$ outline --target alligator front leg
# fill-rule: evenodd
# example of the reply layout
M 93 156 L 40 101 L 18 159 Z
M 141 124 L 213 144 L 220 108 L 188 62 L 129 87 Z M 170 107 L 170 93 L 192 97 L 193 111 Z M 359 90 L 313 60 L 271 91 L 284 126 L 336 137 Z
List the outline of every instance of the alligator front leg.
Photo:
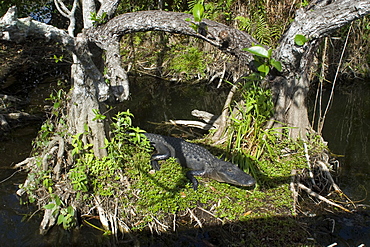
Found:
M 157 152 L 157 154 L 153 154 L 151 157 L 151 164 L 152 168 L 158 171 L 159 169 L 160 171 L 160 166 L 158 162 L 160 160 L 164 160 L 168 159 L 171 155 L 170 149 L 166 146 L 162 144 L 158 143 L 157 144 L 153 144 Z
M 205 175 L 205 171 L 199 171 L 191 170 L 186 173 L 186 177 L 192 182 L 193 186 L 192 186 L 194 190 L 197 190 L 198 186 L 198 180 L 193 176 L 201 176 Z

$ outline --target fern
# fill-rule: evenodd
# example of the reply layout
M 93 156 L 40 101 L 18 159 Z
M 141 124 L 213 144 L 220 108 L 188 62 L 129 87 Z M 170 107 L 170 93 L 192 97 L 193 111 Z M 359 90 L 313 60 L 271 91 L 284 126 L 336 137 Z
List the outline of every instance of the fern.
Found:
M 259 9 L 258 11 L 253 13 L 251 18 L 247 17 L 239 16 L 234 19 L 238 20 L 239 29 L 247 32 L 252 36 L 259 41 L 260 44 L 267 45 L 272 45 L 272 42 L 274 37 L 278 37 L 281 32 L 280 28 L 276 25 L 272 25 L 270 26 L 267 21 L 263 9 Z
M 198 4 L 198 3 L 203 5 L 204 3 L 204 1 L 202 0 L 189 0 L 188 3 L 188 5 L 189 9 L 193 9 L 194 5 Z

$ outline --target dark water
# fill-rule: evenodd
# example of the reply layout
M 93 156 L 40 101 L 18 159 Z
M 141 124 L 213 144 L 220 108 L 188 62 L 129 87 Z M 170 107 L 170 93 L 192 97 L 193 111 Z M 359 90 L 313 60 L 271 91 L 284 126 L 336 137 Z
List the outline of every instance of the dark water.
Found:
M 149 132 L 166 133 L 173 132 L 174 127 L 169 124 L 163 124 L 171 120 L 199 120 L 191 115 L 191 111 L 195 109 L 206 111 L 214 114 L 219 115 L 221 111 L 228 92 L 226 88 L 215 88 L 215 85 L 200 84 L 194 85 L 182 85 L 171 82 L 148 77 L 136 77 L 131 79 L 130 84 L 131 90 L 133 96 L 128 101 L 117 107 L 118 110 L 124 110 L 128 108 L 134 115 L 133 124 L 142 128 Z
M 24 215 L 35 213 L 36 207 L 19 205 L 19 198 L 14 194 L 20 184 L 24 181 L 26 174 L 22 173 L 15 173 L 9 166 L 28 157 L 31 147 L 31 143 L 39 128 L 39 124 L 17 129 L 11 132 L 4 141 L 0 142 L 0 181 L 0 232 L 1 246 L 98 246 L 106 243 L 100 232 L 83 226 L 79 231 L 67 232 L 58 227 L 54 227 L 48 236 L 39 236 L 38 227 L 41 220 L 41 215 L 36 213 L 29 221 L 22 221 Z M 325 140 L 329 142 L 329 146 L 334 153 L 344 155 L 340 160 L 341 164 L 340 175 L 338 183 L 344 192 L 355 201 L 362 204 L 370 205 L 370 181 L 370 166 L 369 162 L 370 148 L 370 138 L 369 134 L 370 122 L 370 86 L 362 85 L 350 88 L 344 93 L 335 93 L 334 102 L 328 115 L 323 132 Z M 139 126 L 149 131 L 164 132 L 173 128 L 160 126 L 151 122 L 163 122 L 172 119 L 192 119 L 190 113 L 192 109 L 206 110 L 216 114 L 220 111 L 227 93 L 225 90 L 212 89 L 208 85 L 182 86 L 169 82 L 145 78 L 132 78 L 131 89 L 135 97 L 120 106 L 116 106 L 116 110 L 128 108 L 135 114 L 134 124 Z M 317 224 L 313 235 L 324 246 L 337 242 L 339 246 L 357 246 L 363 243 L 370 247 L 370 223 L 369 210 L 359 214 L 346 214 L 318 216 L 312 218 Z M 42 99 L 35 101 L 41 103 Z M 142 84 L 143 79 L 146 83 Z
M 323 133 L 324 139 L 329 142 L 329 147 L 333 153 L 345 156 L 340 158 L 341 164 L 339 183 L 346 194 L 348 194 L 357 201 L 362 201 L 362 203 L 370 205 L 370 196 L 366 196 L 370 191 L 370 157 L 370 84 L 359 84 L 346 90 L 342 93 L 336 92 L 334 97 L 334 101 L 332 105 L 326 121 Z
M 370 151 L 370 83 L 360 82 L 347 88 L 342 88 L 334 93 L 334 100 L 331 106 L 326 119 L 323 131 L 323 137 L 328 143 L 330 150 L 335 154 L 339 155 L 340 167 L 337 182 L 343 192 L 357 204 L 362 205 L 359 209 L 359 213 L 353 214 L 341 214 L 337 215 L 329 214 L 324 217 L 317 217 L 317 228 L 323 230 L 316 235 L 327 245 L 337 242 L 338 246 L 358 246 L 362 244 L 370 246 Z M 325 97 L 327 101 L 330 92 L 326 92 Z

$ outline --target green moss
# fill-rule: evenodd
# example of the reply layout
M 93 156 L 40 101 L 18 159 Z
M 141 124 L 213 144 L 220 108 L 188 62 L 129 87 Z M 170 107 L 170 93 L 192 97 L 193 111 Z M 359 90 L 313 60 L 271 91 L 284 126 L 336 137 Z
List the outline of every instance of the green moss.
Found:
M 184 45 L 179 45 L 174 47 L 172 52 L 176 55 L 169 58 L 171 59 L 170 63 L 169 70 L 171 70 L 175 73 L 179 74 L 183 73 L 186 74 L 186 79 L 191 79 L 191 76 L 199 74 L 204 76 L 204 73 L 206 69 L 206 61 L 205 59 L 206 55 L 202 51 L 195 47 L 183 46 Z
M 276 166 L 270 166 L 270 169 L 275 171 L 268 177 L 275 182 L 266 183 L 267 186 L 261 185 L 259 189 L 251 189 L 241 188 L 205 178 L 198 178 L 200 184 L 197 191 L 192 190 L 189 180 L 185 177 L 186 170 L 172 159 L 162 162 L 161 170 L 154 173 L 150 173 L 149 158 L 145 163 L 138 166 L 134 161 L 128 171 L 132 180 L 131 194 L 130 201 L 135 201 L 135 205 L 132 205 L 136 210 L 144 215 L 154 215 L 160 219 L 166 217 L 166 214 L 172 214 L 181 211 L 194 208 L 200 205 L 207 210 L 211 208 L 217 217 L 227 220 L 245 220 L 256 217 L 268 217 L 283 214 L 289 214 L 292 210 L 292 202 L 291 193 L 288 185 L 291 166 L 283 166 L 281 163 Z M 145 219 L 152 220 L 150 217 Z M 280 179 L 282 175 L 284 179 Z M 267 208 L 267 211 L 262 208 Z

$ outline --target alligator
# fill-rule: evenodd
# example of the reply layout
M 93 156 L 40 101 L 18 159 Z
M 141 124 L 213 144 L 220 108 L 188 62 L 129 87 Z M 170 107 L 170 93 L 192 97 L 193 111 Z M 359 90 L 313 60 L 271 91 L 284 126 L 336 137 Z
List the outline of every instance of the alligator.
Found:
M 187 178 L 192 182 L 192 186 L 195 191 L 198 187 L 198 180 L 193 176 L 201 176 L 210 178 L 218 181 L 240 186 L 253 186 L 256 182 L 254 178 L 243 171 L 234 164 L 217 158 L 206 149 L 196 144 L 187 142 L 182 139 L 173 137 L 164 136 L 157 134 L 147 133 L 143 133 L 154 147 L 157 153 L 151 156 L 151 165 L 154 170 L 160 170 L 159 160 L 164 160 L 170 157 L 176 158 L 181 165 L 190 169 L 186 174 Z

